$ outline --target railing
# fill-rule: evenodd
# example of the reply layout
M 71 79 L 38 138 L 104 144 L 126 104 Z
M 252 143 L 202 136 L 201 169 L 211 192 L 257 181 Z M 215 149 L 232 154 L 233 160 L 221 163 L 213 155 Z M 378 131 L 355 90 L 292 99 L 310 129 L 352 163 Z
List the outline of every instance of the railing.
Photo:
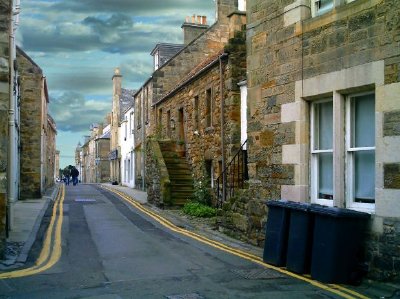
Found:
M 247 151 L 245 148 L 247 141 L 247 139 L 241 146 L 239 150 L 232 159 L 229 164 L 225 167 L 223 173 L 215 180 L 216 192 L 217 206 L 222 208 L 222 204 L 228 199 L 232 197 L 237 189 L 244 189 L 244 183 L 248 178 Z

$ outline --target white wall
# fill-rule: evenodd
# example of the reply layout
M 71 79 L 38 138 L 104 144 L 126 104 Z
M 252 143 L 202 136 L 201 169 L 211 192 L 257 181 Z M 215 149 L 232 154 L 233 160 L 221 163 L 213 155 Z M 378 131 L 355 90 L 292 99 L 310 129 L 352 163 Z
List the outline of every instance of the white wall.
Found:
M 128 187 L 135 188 L 134 181 L 135 183 L 134 172 L 135 163 L 134 144 L 134 136 L 133 132 L 134 124 L 134 109 L 132 108 L 125 112 L 124 117 L 125 121 L 122 122 L 119 128 L 119 143 L 121 147 L 121 184 Z

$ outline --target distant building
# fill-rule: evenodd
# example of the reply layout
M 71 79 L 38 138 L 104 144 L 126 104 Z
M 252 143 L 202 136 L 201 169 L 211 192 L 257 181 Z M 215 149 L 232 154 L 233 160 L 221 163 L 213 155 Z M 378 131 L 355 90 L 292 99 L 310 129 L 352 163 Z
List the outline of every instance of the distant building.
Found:
M 45 166 L 46 171 L 45 172 L 45 187 L 46 189 L 54 186 L 55 180 L 56 175 L 57 177 L 58 169 L 56 172 L 56 137 L 57 133 L 56 124 L 52 117 L 48 114 L 48 118 L 46 132 L 46 141 Z
M 120 139 L 119 134 L 119 129 L 120 125 L 123 120 L 123 113 L 127 107 L 131 106 L 133 101 L 133 95 L 135 91 L 122 88 L 122 76 L 119 68 L 115 68 L 114 74 L 112 78 L 113 84 L 113 95 L 112 106 L 110 135 L 110 151 L 109 155 L 110 163 L 110 181 L 121 183 L 121 150 L 119 142 Z

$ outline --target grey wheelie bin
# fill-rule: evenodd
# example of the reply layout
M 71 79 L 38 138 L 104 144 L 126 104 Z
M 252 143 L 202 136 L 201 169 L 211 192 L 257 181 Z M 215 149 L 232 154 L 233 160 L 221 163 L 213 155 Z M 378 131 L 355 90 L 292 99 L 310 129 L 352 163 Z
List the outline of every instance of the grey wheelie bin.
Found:
M 363 243 L 366 227 L 370 214 L 350 210 L 331 207 L 324 207 L 316 205 L 311 205 L 310 210 L 315 216 L 311 265 L 311 277 L 322 282 L 329 283 L 356 283 L 360 280 L 361 274 L 359 266 L 362 261 L 364 252 Z
M 276 266 L 283 266 L 286 264 L 287 242 L 288 237 L 289 219 L 289 211 L 287 207 L 287 201 L 267 201 L 266 204 L 269 210 L 267 219 L 266 230 L 265 243 L 263 255 L 263 261 L 267 263 L 272 264 Z

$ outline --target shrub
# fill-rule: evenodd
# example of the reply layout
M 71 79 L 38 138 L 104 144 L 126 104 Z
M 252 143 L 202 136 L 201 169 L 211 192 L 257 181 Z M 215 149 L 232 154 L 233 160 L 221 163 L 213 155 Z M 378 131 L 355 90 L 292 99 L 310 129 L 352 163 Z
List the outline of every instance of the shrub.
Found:
M 198 180 L 195 180 L 194 185 L 194 190 L 192 198 L 193 201 L 196 202 L 206 205 L 211 205 L 211 195 L 209 187 L 209 180 L 202 178 Z
M 200 203 L 196 202 L 190 202 L 185 204 L 182 210 L 185 214 L 197 217 L 202 217 L 206 218 L 215 216 L 216 214 L 216 209 Z

